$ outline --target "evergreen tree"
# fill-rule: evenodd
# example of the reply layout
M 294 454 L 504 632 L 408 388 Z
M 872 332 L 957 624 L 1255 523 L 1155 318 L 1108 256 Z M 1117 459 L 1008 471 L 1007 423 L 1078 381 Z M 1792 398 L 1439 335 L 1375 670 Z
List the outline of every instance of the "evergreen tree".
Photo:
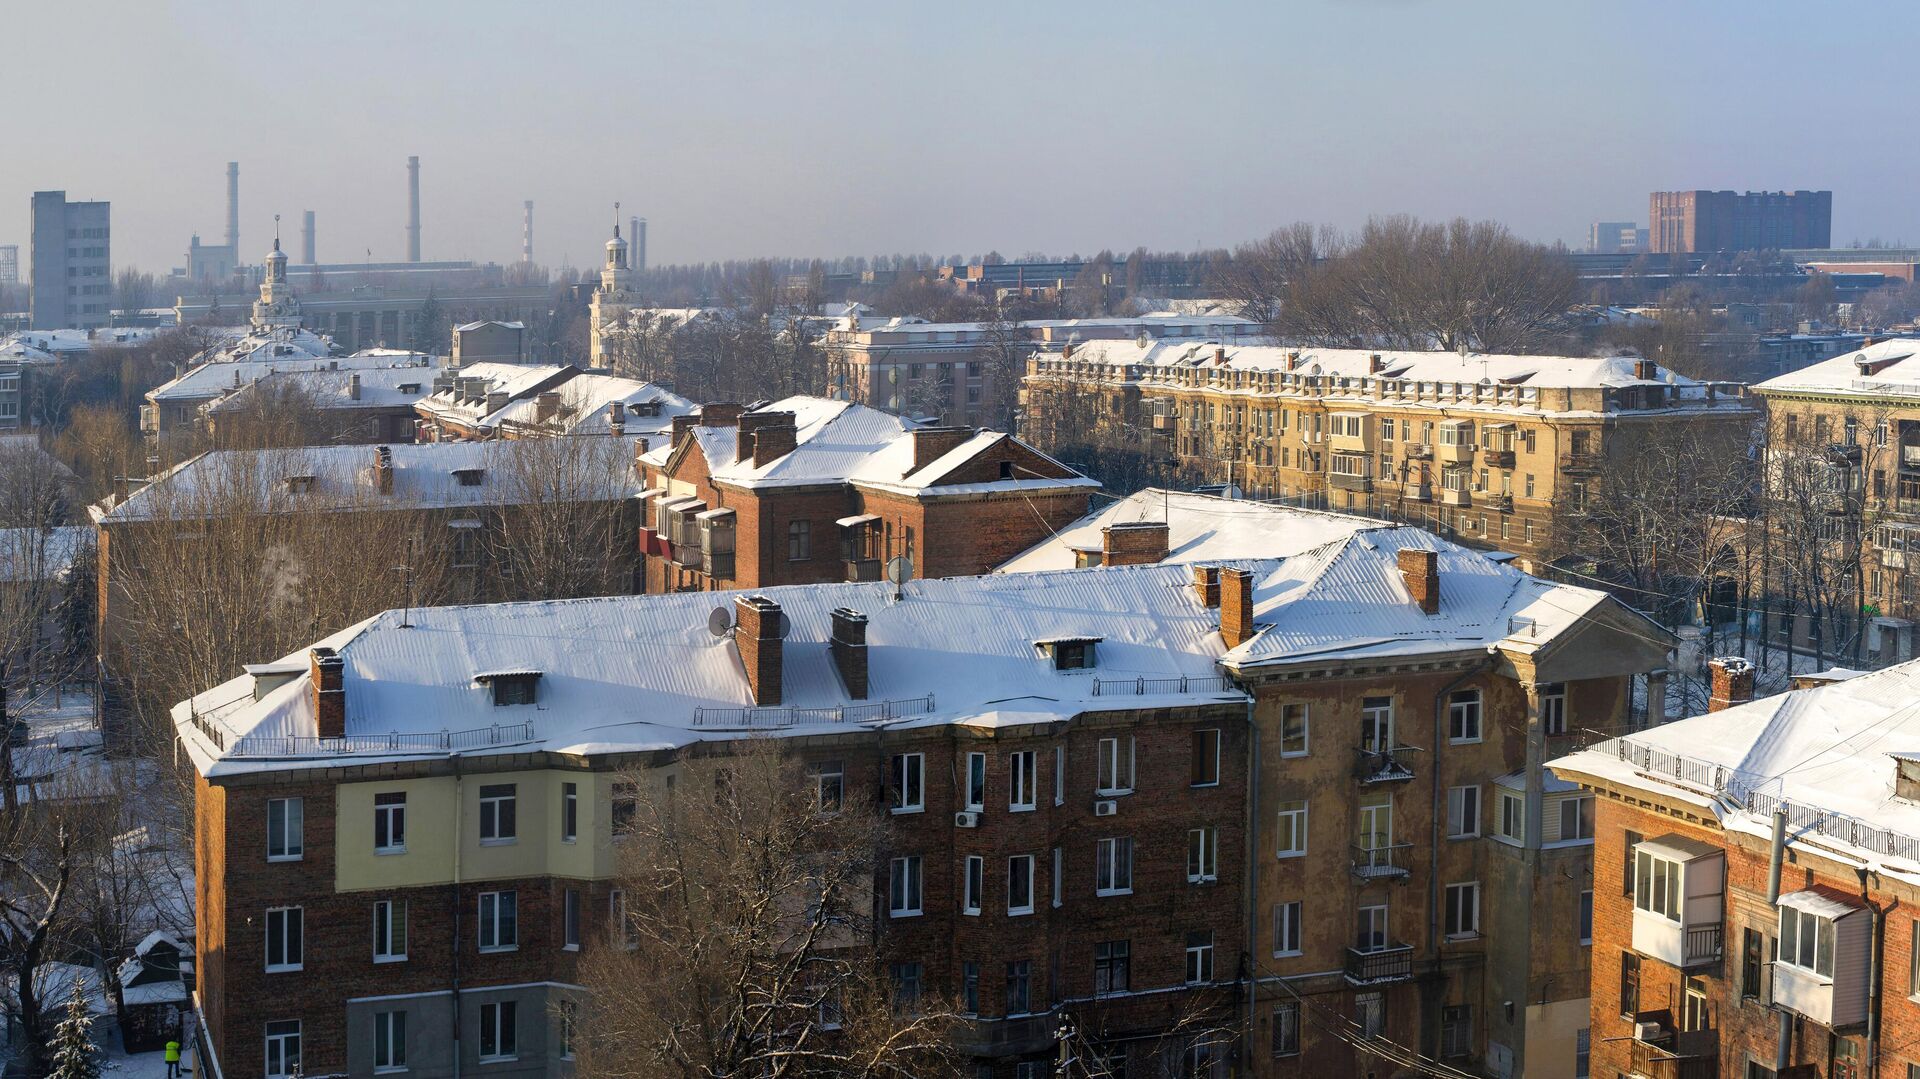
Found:
M 49 1055 L 51 1063 L 50 1079 L 99 1079 L 101 1071 L 91 1031 L 95 1019 L 88 1007 L 85 977 L 75 977 L 66 1003 L 65 1014 L 55 1029 Z

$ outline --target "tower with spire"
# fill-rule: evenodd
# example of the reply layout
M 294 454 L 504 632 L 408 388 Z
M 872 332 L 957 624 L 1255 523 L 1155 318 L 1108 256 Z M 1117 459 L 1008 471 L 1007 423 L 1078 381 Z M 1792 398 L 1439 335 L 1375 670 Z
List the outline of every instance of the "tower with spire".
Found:
M 607 342 L 609 331 L 617 332 L 631 308 L 638 304 L 639 298 L 633 287 L 628 241 L 621 236 L 619 217 L 619 202 L 614 204 L 613 236 L 605 245 L 606 253 L 599 284 L 590 301 L 590 365 L 597 368 L 611 368 L 613 358 L 608 355 Z
M 275 214 L 274 245 L 265 260 L 265 276 L 260 286 L 259 299 L 253 304 L 251 322 L 254 331 L 261 332 L 282 328 L 297 328 L 302 324 L 299 305 L 287 280 L 288 257 L 281 249 L 279 233 L 279 215 Z

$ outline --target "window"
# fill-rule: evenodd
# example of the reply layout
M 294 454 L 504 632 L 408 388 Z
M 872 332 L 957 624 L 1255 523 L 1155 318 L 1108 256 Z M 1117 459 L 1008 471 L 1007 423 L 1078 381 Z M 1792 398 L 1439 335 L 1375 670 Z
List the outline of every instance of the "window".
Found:
M 1132 842 L 1131 837 L 1119 837 L 1098 840 L 1096 854 L 1096 895 L 1106 895 L 1131 894 Z
M 1591 1066 L 1590 1062 L 1591 1052 L 1591 1028 L 1581 1028 L 1576 1033 L 1575 1062 L 1575 1079 L 1589 1079 Z
M 1308 741 L 1309 729 L 1308 710 L 1306 705 L 1290 703 L 1282 705 L 1279 753 L 1282 758 L 1307 756 L 1309 746 Z
M 1503 790 L 1499 792 L 1500 807 L 1499 836 L 1518 843 L 1525 843 L 1525 824 L 1524 799 L 1522 795 Z
M 1008 858 L 1007 911 L 1008 915 L 1022 915 L 1034 913 L 1034 858 L 1030 855 L 1017 855 Z
M 1636 909 L 1659 915 L 1676 923 L 1680 921 L 1680 889 L 1682 868 L 1680 864 L 1643 850 L 1636 852 L 1635 888 L 1633 905 Z M 1785 940 L 1785 916 L 1789 911 L 1782 909 L 1783 936 Z M 1783 947 L 1782 958 L 1786 958 L 1789 950 Z
M 1469 1055 L 1472 1050 L 1472 1018 L 1471 1005 L 1442 1006 L 1442 1017 L 1441 1055 L 1445 1058 L 1456 1058 Z
M 1217 829 L 1211 826 L 1189 830 L 1187 862 L 1187 878 L 1190 883 L 1212 882 L 1218 878 L 1218 842 Z
M 1468 689 L 1454 692 L 1450 698 L 1448 708 L 1449 740 L 1455 744 L 1480 742 L 1481 738 L 1481 697 L 1479 689 Z
M 1591 796 L 1577 796 L 1563 799 L 1560 804 L 1560 838 L 1561 842 L 1594 838 L 1594 804 Z
M 1450 938 L 1464 938 L 1478 936 L 1480 885 L 1476 882 L 1447 884 L 1445 898 L 1445 933 Z
M 1476 785 L 1449 787 L 1447 798 L 1447 835 L 1451 838 L 1469 838 L 1479 835 L 1479 806 L 1480 790 Z
M 1027 960 L 1017 960 L 1006 963 L 1006 981 L 1005 1014 L 1009 1016 L 1028 1014 L 1031 1009 L 1031 962 Z
M 1387 905 L 1382 904 L 1359 907 L 1356 916 L 1355 949 L 1369 953 L 1387 948 L 1389 922 Z
M 1277 811 L 1276 842 L 1277 856 L 1281 858 L 1303 857 L 1307 850 L 1308 804 L 1305 800 L 1280 802 Z
M 404 900 L 379 900 L 373 904 L 373 958 L 376 963 L 404 961 L 408 954 L 408 903 Z
M 1056 806 L 1064 804 L 1065 794 L 1066 751 L 1064 746 L 1056 746 L 1054 752 L 1054 782 L 1053 801 Z
M 1185 983 L 1190 985 L 1210 983 L 1214 976 L 1214 952 L 1213 935 L 1211 931 L 1197 931 L 1186 934 L 1186 956 Z
M 800 520 L 790 522 L 788 528 L 788 561 L 802 561 L 811 559 L 810 546 L 810 521 Z
M 1740 991 L 1743 999 L 1759 1001 L 1762 997 L 1762 974 L 1764 963 L 1763 935 L 1758 929 L 1744 928 L 1742 935 L 1742 950 Z
M 986 754 L 982 752 L 970 752 L 967 756 L 966 789 L 965 807 L 968 811 L 979 812 L 984 811 L 986 782 Z
M 1021 751 L 1010 754 L 1009 799 L 1009 808 L 1013 811 L 1033 810 L 1036 806 L 1037 792 L 1037 760 L 1034 751 Z
M 1700 1031 L 1708 1027 L 1708 1013 L 1707 996 L 1705 979 L 1700 977 L 1689 977 L 1685 979 L 1682 1012 L 1680 1018 L 1680 1030 L 1687 1032 Z
M 517 836 L 516 801 L 516 784 L 488 784 L 479 788 L 479 837 L 482 844 L 497 844 L 514 842 Z
M 1632 1018 L 1638 1010 L 1640 958 L 1630 952 L 1623 952 L 1621 959 L 1620 990 L 1621 1012 L 1623 1017 Z
M 890 864 L 890 916 L 897 917 L 917 916 L 922 913 L 922 860 L 919 855 L 893 858 Z
M 905 1014 L 918 1014 L 923 978 L 923 968 L 920 962 L 903 962 L 891 964 L 890 973 L 893 989 L 893 1004 L 896 1011 Z
M 1302 954 L 1302 904 L 1299 900 L 1274 905 L 1273 911 L 1273 956 L 1279 956 Z
M 1593 893 L 1589 890 L 1581 892 L 1578 899 L 1577 912 L 1578 940 L 1581 945 L 1591 945 L 1593 936 Z
M 1134 785 L 1134 739 L 1130 736 L 1124 739 L 1116 737 L 1102 738 L 1098 742 L 1099 765 L 1096 794 L 1107 795 L 1131 793 Z
M 377 854 L 403 853 L 405 849 L 405 832 L 406 794 L 402 792 L 375 793 L 374 800 L 374 849 Z
M 962 1012 L 966 1015 L 977 1015 L 979 1011 L 979 984 L 980 976 L 979 963 L 975 961 L 962 961 Z
M 378 1012 L 374 1017 L 374 1067 L 376 1072 L 406 1070 L 406 1013 L 402 1011 Z
M 1383 753 L 1392 749 L 1394 742 L 1393 719 L 1393 703 L 1391 697 L 1366 697 L 1362 701 L 1361 749 L 1368 752 Z
M 530 705 L 536 703 L 536 689 L 539 678 L 537 674 L 495 675 L 489 679 L 493 706 Z
M 1096 995 L 1128 991 L 1130 987 L 1130 945 L 1127 940 L 1096 943 L 1094 951 L 1094 991 Z
M 1564 735 L 1567 731 L 1567 702 L 1566 689 L 1563 683 L 1541 685 L 1539 690 L 1540 716 L 1543 732 L 1548 735 Z
M 582 938 L 581 919 L 581 893 L 575 889 L 566 889 L 563 898 L 563 950 L 574 951 L 579 950 Z
M 1624 834 L 1625 844 L 1623 875 L 1623 894 L 1630 896 L 1635 895 L 1636 859 L 1636 848 L 1643 838 L 1642 834 L 1628 829 Z
M 517 946 L 517 893 L 513 891 L 481 892 L 478 897 L 478 947 L 481 952 L 498 952 L 514 950 Z
M 293 971 L 301 970 L 303 963 L 304 910 L 300 907 L 268 908 L 265 917 L 266 951 L 265 968 L 268 972 Z
M 635 782 L 616 778 L 611 784 L 608 822 L 611 835 L 617 838 L 630 834 L 634 829 L 639 807 L 639 791 Z
M 268 799 L 267 810 L 268 829 L 267 856 L 269 861 L 284 861 L 299 860 L 303 855 L 303 799 L 297 798 Z
M 576 782 L 563 782 L 562 788 L 561 836 L 562 842 L 573 842 L 577 839 L 578 829 L 578 791 Z
M 1300 1050 L 1300 1022 L 1299 1005 L 1295 1001 L 1275 1005 L 1272 1015 L 1272 1055 L 1277 1058 L 1299 1055 Z
M 297 1020 L 269 1022 L 265 1026 L 265 1074 L 272 1079 L 291 1076 L 299 1072 L 301 1065 L 301 1023 Z
M 980 856 L 968 856 L 965 861 L 963 875 L 962 914 L 977 915 L 981 913 L 981 903 L 984 887 L 984 858 Z
M 1363 1037 L 1377 1037 L 1383 1032 L 1385 1023 L 1385 998 L 1383 993 L 1377 992 L 1355 994 L 1355 1020 Z
M 894 790 L 894 798 L 891 812 L 895 814 L 923 812 L 924 808 L 923 776 L 924 772 L 924 753 L 897 754 L 893 757 L 892 778 Z
M 1833 920 L 1789 907 L 1781 907 L 1779 914 L 1779 962 L 1809 970 L 1822 977 L 1832 978 L 1835 930 Z
M 1203 729 L 1192 732 L 1191 786 L 1217 786 L 1220 781 L 1220 731 L 1216 729 Z
M 558 1005 L 558 1021 L 560 1041 L 560 1059 L 572 1061 L 575 1057 L 575 1045 L 577 1036 L 578 1004 L 573 1000 L 561 1000 Z M 829 1022 L 826 1011 L 827 1003 L 823 1001 L 822 1027 L 826 1029 L 837 1029 L 837 1022 Z
M 517 1057 L 517 1034 L 516 1030 L 517 1006 L 513 1001 L 484 1002 L 480 1007 L 479 1057 L 482 1062 L 511 1060 Z

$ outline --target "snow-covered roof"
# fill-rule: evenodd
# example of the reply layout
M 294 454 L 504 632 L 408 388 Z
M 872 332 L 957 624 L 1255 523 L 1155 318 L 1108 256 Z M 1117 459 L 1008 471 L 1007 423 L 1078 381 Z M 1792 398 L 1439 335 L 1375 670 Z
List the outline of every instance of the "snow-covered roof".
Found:
M 1200 604 L 1188 566 L 1160 565 L 908 581 L 898 602 L 889 583 L 791 585 L 758 592 L 779 604 L 792 625 L 783 647 L 782 708 L 755 710 L 735 644 L 708 632 L 709 613 L 718 605 L 732 612 L 738 593 L 692 593 L 442 608 L 385 613 L 322 640 L 344 658 L 347 725 L 345 740 L 317 741 L 309 674 L 300 675 L 255 701 L 252 677 L 243 675 L 175 707 L 174 719 L 201 768 L 212 771 L 302 766 L 338 755 L 406 756 L 547 750 L 595 754 L 665 748 L 754 728 L 817 734 L 869 724 L 974 723 L 1016 712 L 1046 719 L 1183 701 L 1242 698 L 1220 677 L 1221 667 L 1250 667 L 1293 660 L 1482 653 L 1489 647 L 1518 652 L 1541 648 L 1607 600 L 1601 593 L 1542 582 L 1409 527 L 1351 536 L 1293 558 L 1244 560 L 1237 565 L 1253 575 L 1256 637 L 1229 652 L 1218 631 L 1220 612 Z M 830 657 L 831 613 L 844 606 L 867 616 L 869 699 L 849 700 Z M 1405 589 L 1395 558 L 1402 545 L 1440 551 L 1440 614 L 1424 615 Z M 497 707 L 475 674 L 506 670 L 540 673 L 538 705 Z M 1100 639 L 1095 670 L 1056 671 L 1034 641 Z M 1516 631 L 1514 617 L 1529 610 L 1542 619 Z
M 1077 565 L 1079 552 L 1101 553 L 1103 528 L 1145 522 L 1168 524 L 1168 562 L 1187 562 L 1260 557 L 1288 557 L 1362 530 L 1384 527 L 1377 519 L 1208 495 L 1151 488 L 1096 509 L 1039 544 L 1002 564 L 998 570 L 1008 572 L 1071 568 Z
M 91 330 L 67 329 L 18 331 L 0 338 L 0 361 L 15 361 L 29 363 L 50 363 L 86 354 L 97 347 L 131 344 L 146 340 L 171 328 L 137 327 L 122 327 Z
M 334 343 L 331 338 L 300 327 L 282 327 L 260 330 L 242 326 L 209 331 L 224 340 L 204 351 L 193 362 L 200 363 L 309 359 L 326 358 L 332 351 Z
M 656 384 L 595 372 L 581 372 L 556 388 L 561 411 L 546 425 L 562 434 L 611 434 L 609 406 L 618 401 L 625 413 L 624 433 L 630 437 L 658 436 L 669 431 L 673 417 L 698 411 L 696 404 Z M 487 419 L 488 424 L 540 427 L 538 397 L 522 397 Z M 641 406 L 658 406 L 651 416 L 639 410 Z
M 509 330 L 525 330 L 525 323 L 517 321 L 485 320 L 480 320 L 456 326 L 455 331 L 473 331 L 489 327 L 497 327 Z
M 1852 351 L 1764 381 L 1754 386 L 1757 393 L 1825 393 L 1920 401 L 1920 339 L 1897 338 Z
M 85 527 L 57 527 L 49 529 L 0 529 L 0 583 L 15 583 L 30 580 L 42 581 L 54 579 L 71 569 L 79 557 L 92 550 L 93 530 Z
M 514 498 L 511 480 L 517 454 L 534 452 L 525 444 L 507 441 L 400 444 L 389 446 L 394 472 L 392 494 L 380 495 L 374 471 L 377 447 L 366 445 L 307 447 L 279 450 L 229 450 L 208 452 L 173 468 L 111 508 L 95 507 L 95 520 L 104 525 L 171 515 L 192 516 L 202 512 L 233 512 L 227 505 L 203 505 L 202 497 L 253 490 L 259 507 L 327 506 L 342 509 L 396 507 L 434 509 L 505 504 Z M 639 490 L 627 469 L 615 480 L 610 473 L 604 491 L 596 487 L 592 497 L 624 498 Z M 463 485 L 455 473 L 480 471 L 479 484 Z M 289 478 L 312 477 L 303 491 L 290 491 Z
M 1920 882 L 1920 803 L 1895 794 L 1901 760 L 1920 751 L 1920 660 L 1847 679 L 1769 697 L 1611 739 L 1549 763 L 1562 774 L 1677 798 L 1717 815 L 1725 829 L 1770 836 L 1774 807 L 1787 805 L 1792 839 L 1854 860 L 1884 863 Z
M 157 402 L 169 400 L 195 401 L 218 397 L 270 375 L 293 372 L 364 372 L 402 368 L 421 375 L 421 381 L 431 383 L 434 372 L 443 361 L 414 352 L 380 350 L 339 357 L 301 353 L 282 357 L 261 354 L 252 358 L 204 363 L 147 393 L 148 399 Z
M 420 401 L 417 408 L 425 415 L 477 428 L 492 428 L 498 424 L 501 413 L 515 401 L 534 392 L 552 380 L 566 377 L 573 369 L 567 365 L 531 365 L 497 362 L 467 364 L 451 374 L 456 381 L 453 386 L 443 386 Z M 504 393 L 508 403 L 489 412 L 487 397 Z M 460 387 L 462 381 L 479 389 L 477 394 L 462 394 Z
M 406 366 L 336 370 L 279 371 L 266 374 L 207 406 L 208 412 L 242 411 L 256 406 L 261 392 L 271 393 L 286 387 L 297 388 L 314 407 L 325 409 L 381 408 L 409 408 L 431 391 L 435 369 L 430 366 Z M 358 397 L 353 396 L 353 381 L 357 376 L 359 384 Z

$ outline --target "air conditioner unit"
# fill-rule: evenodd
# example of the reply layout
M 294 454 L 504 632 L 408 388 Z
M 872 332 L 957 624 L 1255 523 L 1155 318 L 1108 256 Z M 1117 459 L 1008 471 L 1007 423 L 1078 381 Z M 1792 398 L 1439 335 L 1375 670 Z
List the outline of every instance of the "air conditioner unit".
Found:
M 955 828 L 975 828 L 979 825 L 980 813 L 967 811 L 955 812 L 954 819 Z
M 1112 816 L 1117 814 L 1118 804 L 1117 800 L 1099 800 L 1094 803 L 1094 812 L 1096 817 Z
M 1634 1034 L 1635 1040 L 1652 1043 L 1663 1039 L 1663 1030 L 1660 1024 L 1656 1022 L 1643 1021 L 1635 1023 Z

